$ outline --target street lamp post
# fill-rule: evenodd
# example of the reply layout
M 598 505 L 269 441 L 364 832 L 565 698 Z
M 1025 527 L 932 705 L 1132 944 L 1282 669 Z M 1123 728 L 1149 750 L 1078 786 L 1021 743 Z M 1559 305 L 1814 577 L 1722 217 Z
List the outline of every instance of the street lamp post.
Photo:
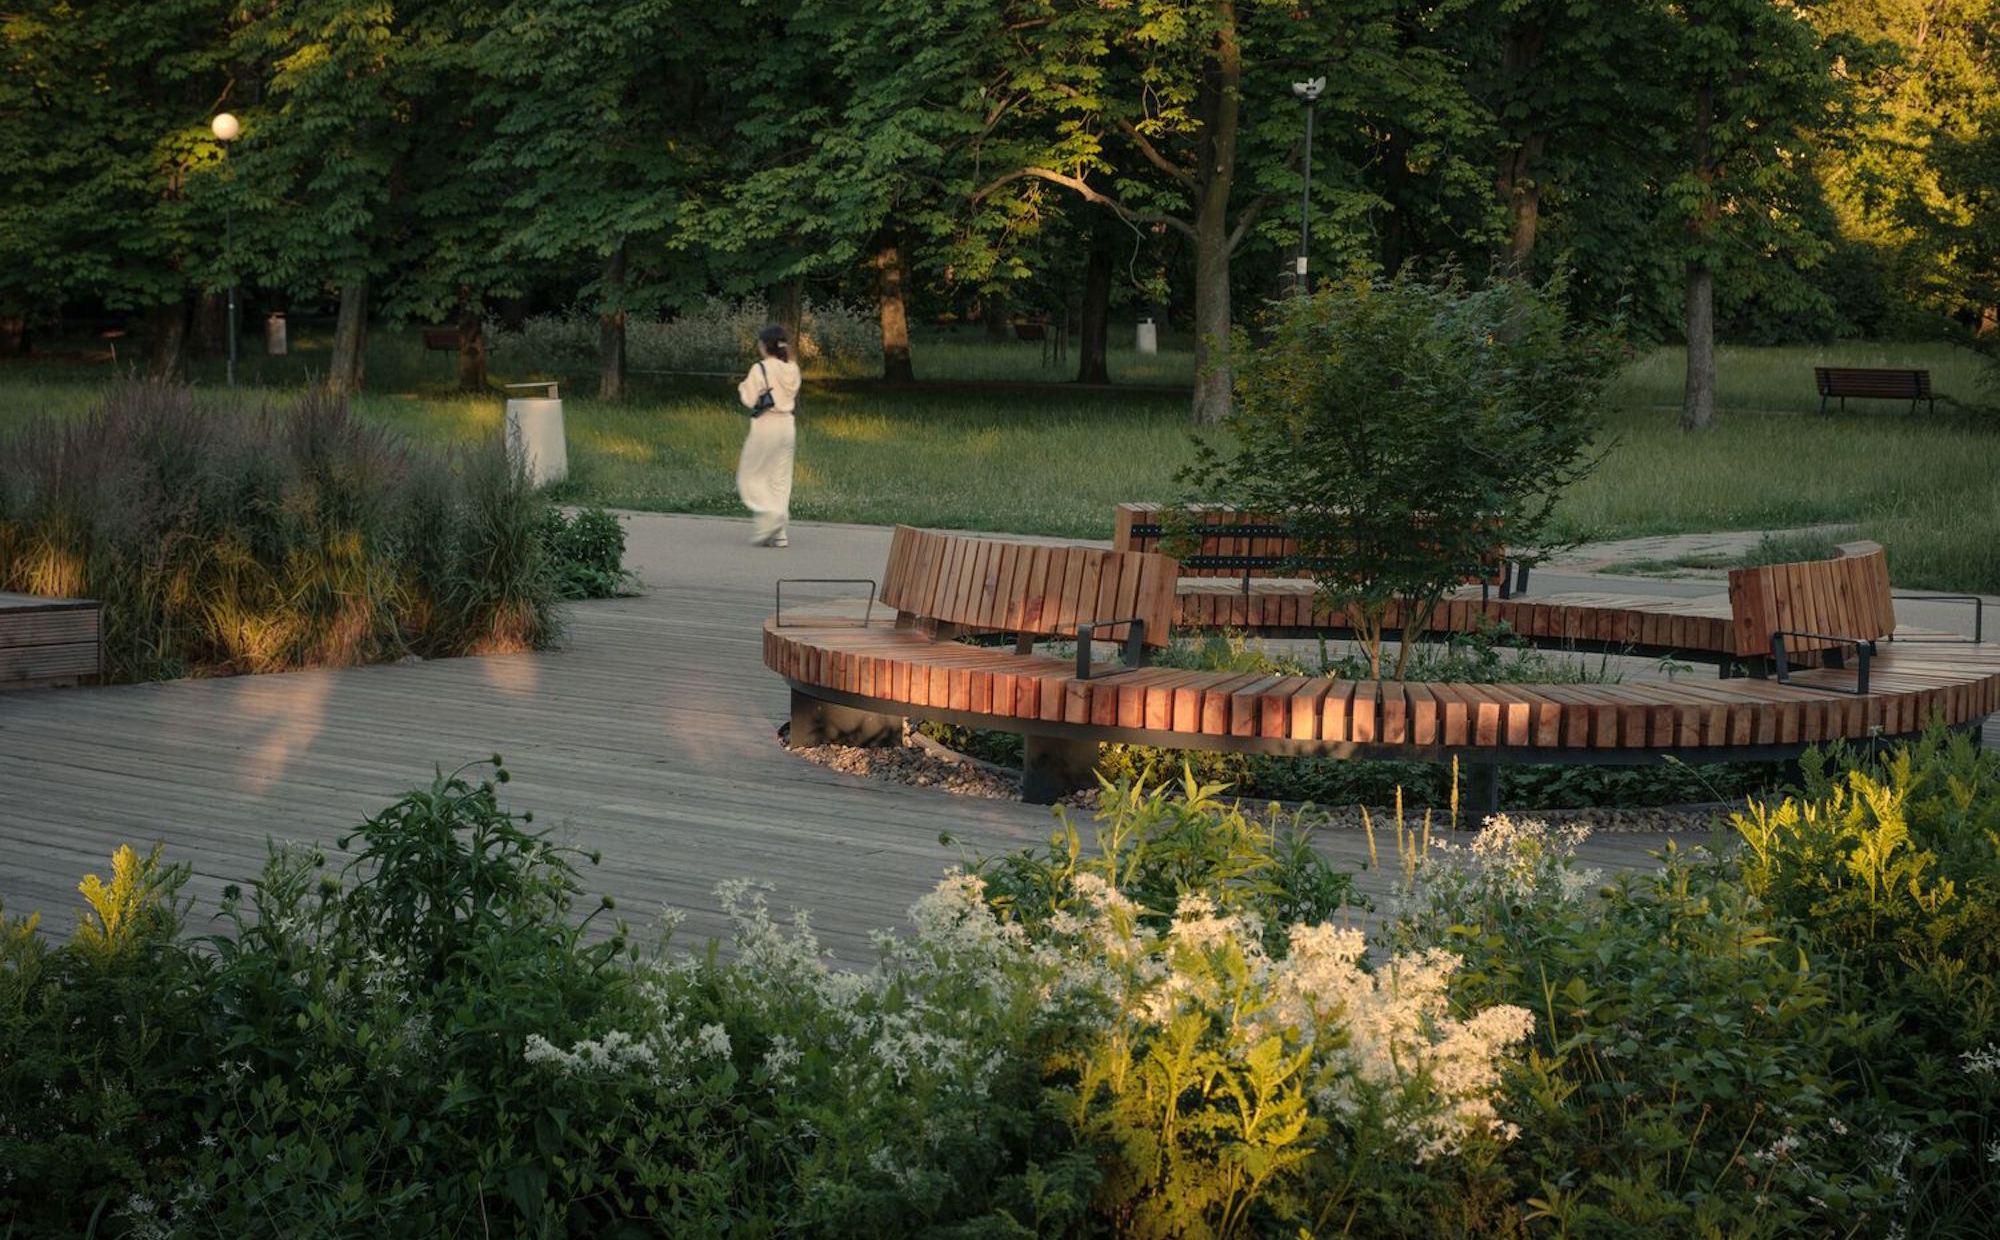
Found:
M 228 346 L 227 383 L 233 389 L 235 380 L 238 350 L 237 282 L 233 246 L 233 205 L 225 198 L 225 251 L 229 267 L 229 280 L 226 330 Z M 211 130 L 217 140 L 224 144 L 226 165 L 228 145 L 240 135 L 240 123 L 232 114 L 225 112 L 216 114 L 211 123 Z
M 1314 116 L 1317 99 L 1324 89 L 1327 80 L 1322 76 L 1306 81 L 1292 83 L 1292 92 L 1305 103 L 1306 120 L 1299 244 L 1294 276 L 1295 294 L 1302 295 L 1308 292 L 1309 223 Z

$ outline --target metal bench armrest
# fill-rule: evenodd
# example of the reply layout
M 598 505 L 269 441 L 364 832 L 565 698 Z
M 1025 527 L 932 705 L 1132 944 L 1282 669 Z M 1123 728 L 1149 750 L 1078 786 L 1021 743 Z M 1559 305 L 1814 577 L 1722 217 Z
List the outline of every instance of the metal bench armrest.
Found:
M 774 594 L 775 627 L 785 627 L 782 608 L 782 592 L 785 584 L 867 584 L 870 588 L 867 598 L 867 606 L 861 626 L 866 629 L 872 621 L 872 611 L 878 586 L 874 579 L 842 578 L 829 579 L 819 578 L 781 578 L 775 583 Z
M 1800 686 L 1821 689 L 1825 691 L 1866 695 L 1869 691 L 1869 676 L 1870 660 L 1876 649 L 1876 643 L 1869 639 L 1861 639 L 1840 635 L 1791 630 L 1774 630 L 1771 640 L 1774 677 L 1779 684 L 1792 684 L 1784 641 L 1786 636 L 1851 645 L 1857 652 L 1856 687 L 1851 690 L 1830 688 L 1826 686 Z
M 1140 616 L 1079 624 L 1077 631 L 1077 680 L 1092 679 L 1091 644 L 1096 629 L 1126 625 L 1131 627 L 1124 641 L 1124 657 L 1127 668 L 1143 667 L 1147 663 L 1144 644 L 1145 622 Z
M 1975 644 L 1983 641 L 1983 606 L 1984 600 L 1981 596 L 1965 594 L 1892 594 L 1891 598 L 1896 600 L 1925 601 L 1968 602 L 1974 606 L 1974 633 L 1971 640 Z

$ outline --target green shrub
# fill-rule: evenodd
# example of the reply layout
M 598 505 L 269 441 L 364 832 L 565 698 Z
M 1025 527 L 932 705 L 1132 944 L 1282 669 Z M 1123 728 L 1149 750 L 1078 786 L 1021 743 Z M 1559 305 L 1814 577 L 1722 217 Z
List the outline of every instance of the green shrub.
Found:
M 1423 278 L 1406 271 L 1389 279 L 1352 275 L 1313 295 L 1274 304 L 1268 345 L 1236 341 L 1236 400 L 1228 422 L 1230 455 L 1203 441 L 1184 478 L 1212 498 L 1258 513 L 1281 514 L 1324 605 L 1353 610 L 1371 677 L 1380 677 L 1384 618 L 1393 603 L 1405 619 L 1397 677 L 1438 602 L 1462 583 L 1469 569 L 1498 561 L 1506 547 L 1534 548 L 1561 492 L 1590 471 L 1597 398 L 1619 361 L 1611 342 L 1568 322 L 1560 285 L 1543 288 L 1505 277 L 1473 290 L 1456 278 Z
M 212 1052 L 203 1035 L 211 980 L 208 963 L 177 940 L 183 912 L 177 894 L 189 871 L 160 865 L 157 850 L 143 861 L 128 846 L 116 853 L 110 884 L 88 875 L 80 887 L 89 905 L 68 945 L 51 948 L 37 933 L 37 918 L 0 918 L 0 1218 L 7 1221 L 0 1234 L 21 1237 L 67 1237 L 111 1232 L 110 1219 L 161 1180 L 183 1175 L 198 1132 Z
M 103 606 L 107 676 L 118 681 L 354 664 L 412 653 L 432 656 L 539 647 L 558 635 L 553 582 L 535 536 L 544 505 L 496 446 L 431 458 L 351 416 L 344 402 L 311 389 L 286 408 L 253 412 L 199 398 L 190 388 L 128 381 L 111 389 L 89 419 L 31 424 L 0 451 L 0 588 L 41 595 L 96 598 Z
M 1897 1150 L 1908 1235 L 1985 1236 L 2000 1209 L 2000 755 L 1980 748 L 1976 736 L 1933 727 L 1919 740 L 1866 757 L 1842 751 L 1807 755 L 1802 789 L 1774 803 L 1753 803 L 1732 819 L 1742 848 L 1742 880 L 1828 976 L 1839 1006 L 1858 1022 L 1858 1036 L 1842 1071 L 1850 1086 L 1849 1124 L 1883 1149 Z
M 623 566 L 625 531 L 621 519 L 600 507 L 590 506 L 569 514 L 554 506 L 545 511 L 538 535 L 553 572 L 559 597 L 571 600 L 612 597 L 628 592 L 636 580 Z
M 1466 1004 L 1521 1003 L 1540 1017 L 1531 1054 L 1516 1064 L 1502 1113 L 1522 1133 L 1503 1156 L 1526 1222 L 1551 1235 L 1607 1237 L 1881 1234 L 1894 1218 L 1894 1183 L 1849 1140 L 1835 1067 L 1852 1046 L 1857 1020 L 1836 1010 L 1827 977 L 1791 943 L 1724 862 L 1669 850 L 1658 872 L 1621 875 L 1607 886 L 1574 864 L 1573 847 L 1582 835 L 1496 818 L 1467 850 L 1433 845 L 1413 870 L 1415 885 L 1387 939 L 1401 950 L 1444 949 L 1463 959 L 1457 994 Z

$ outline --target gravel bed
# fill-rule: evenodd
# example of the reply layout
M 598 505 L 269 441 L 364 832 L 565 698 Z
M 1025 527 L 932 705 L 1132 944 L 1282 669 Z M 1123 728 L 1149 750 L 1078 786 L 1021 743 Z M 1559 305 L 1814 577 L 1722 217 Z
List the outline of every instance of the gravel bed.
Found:
M 919 733 L 907 730 L 900 745 L 865 748 L 837 745 L 792 749 L 794 755 L 841 773 L 893 783 L 934 788 L 957 795 L 1002 800 L 1020 799 L 1019 773 L 960 754 Z M 1510 805 L 1508 812 L 1517 817 L 1529 817 L 1554 825 L 1587 821 L 1596 833 L 1692 833 L 1706 835 L 1714 824 L 1738 806 L 1730 801 L 1701 804 L 1635 808 L 1603 807 L 1533 810 Z M 1318 807 L 1325 829 L 1363 829 L 1364 820 L 1360 806 Z M 1065 797 L 1058 804 L 1084 812 L 1097 809 L 1098 791 L 1091 789 Z M 1393 823 L 1393 806 L 1370 806 L 1367 813 L 1378 829 Z M 1421 808 L 1405 816 L 1421 824 Z

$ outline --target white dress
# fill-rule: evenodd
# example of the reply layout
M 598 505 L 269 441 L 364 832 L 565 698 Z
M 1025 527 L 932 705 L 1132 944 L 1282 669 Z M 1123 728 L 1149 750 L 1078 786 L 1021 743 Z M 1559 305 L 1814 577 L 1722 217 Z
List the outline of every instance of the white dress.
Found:
M 739 462 L 736 479 L 740 496 L 753 517 L 753 541 L 760 544 L 786 541 L 796 436 L 794 411 L 801 386 L 801 375 L 795 363 L 767 357 L 758 365 L 753 365 L 739 387 L 739 397 L 746 408 L 752 407 L 768 385 L 775 403 L 773 408 L 752 419 Z

